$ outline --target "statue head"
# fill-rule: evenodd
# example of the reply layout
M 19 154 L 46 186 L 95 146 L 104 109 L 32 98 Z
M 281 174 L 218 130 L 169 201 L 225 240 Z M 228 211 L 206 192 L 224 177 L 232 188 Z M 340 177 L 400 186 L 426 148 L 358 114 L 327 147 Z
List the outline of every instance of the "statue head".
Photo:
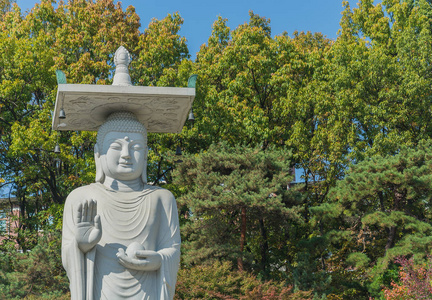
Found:
M 129 65 L 132 60 L 130 54 L 126 48 L 122 46 L 120 46 L 116 51 L 115 53 L 114 60 L 115 65 L 118 66 L 122 65 L 126 67 Z
M 147 131 L 143 124 L 139 122 L 133 113 L 127 112 L 117 112 L 110 115 L 105 122 L 99 129 L 97 135 L 97 142 L 95 146 L 96 182 L 104 183 L 106 175 L 117 180 L 133 180 L 141 177 L 143 184 L 147 181 L 146 175 L 147 155 Z

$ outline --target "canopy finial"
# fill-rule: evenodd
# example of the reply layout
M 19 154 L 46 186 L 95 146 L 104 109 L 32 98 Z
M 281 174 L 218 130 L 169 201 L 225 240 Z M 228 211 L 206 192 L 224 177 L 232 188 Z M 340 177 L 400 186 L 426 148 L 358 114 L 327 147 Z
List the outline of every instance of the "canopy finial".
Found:
M 111 85 L 126 86 L 130 86 L 132 85 L 130 76 L 128 70 L 128 66 L 132 60 L 130 54 L 127 49 L 123 46 L 120 46 L 115 53 L 114 59 L 114 63 L 116 67 L 115 74 L 113 80 L 113 84 Z

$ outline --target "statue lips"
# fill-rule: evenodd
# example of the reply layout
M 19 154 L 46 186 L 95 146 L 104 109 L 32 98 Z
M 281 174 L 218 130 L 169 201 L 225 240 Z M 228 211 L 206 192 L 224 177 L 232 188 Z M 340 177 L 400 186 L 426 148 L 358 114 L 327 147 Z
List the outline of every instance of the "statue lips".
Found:
M 119 165 L 125 168 L 131 168 L 133 167 L 133 163 L 129 162 L 119 162 Z

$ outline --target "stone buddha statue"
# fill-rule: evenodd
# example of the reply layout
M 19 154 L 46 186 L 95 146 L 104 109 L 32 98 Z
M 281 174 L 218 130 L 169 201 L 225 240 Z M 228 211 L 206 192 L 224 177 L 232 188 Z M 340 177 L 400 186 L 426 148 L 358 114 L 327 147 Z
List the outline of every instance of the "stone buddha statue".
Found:
M 130 112 L 117 112 L 110 115 L 98 131 L 95 149 L 96 173 L 96 183 L 81 187 L 71 192 L 66 201 L 64 209 L 62 251 L 62 260 L 70 281 L 71 298 L 75 300 L 118 299 L 173 299 L 180 258 L 180 238 L 178 217 L 175 199 L 169 191 L 146 184 L 147 143 L 147 130 Z

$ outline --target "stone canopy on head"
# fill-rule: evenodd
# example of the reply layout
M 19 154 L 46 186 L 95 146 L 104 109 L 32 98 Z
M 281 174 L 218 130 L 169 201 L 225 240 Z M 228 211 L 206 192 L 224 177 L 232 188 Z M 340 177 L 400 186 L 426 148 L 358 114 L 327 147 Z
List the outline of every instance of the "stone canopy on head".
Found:
M 139 122 L 145 125 L 146 131 L 157 133 L 180 133 L 182 130 L 192 106 L 195 95 L 195 84 L 197 75 L 192 75 L 188 82 L 188 88 L 172 87 L 138 86 L 133 86 L 129 73 L 128 66 L 131 61 L 131 56 L 125 47 L 121 46 L 117 50 L 114 57 L 115 69 L 112 85 L 86 84 L 69 84 L 64 78 L 60 78 L 57 93 L 52 126 L 53 130 L 68 131 L 97 131 L 106 120 L 107 116 L 113 112 L 128 111 L 134 113 Z M 65 74 L 58 69 L 58 74 Z
M 112 132 L 120 132 L 129 133 L 127 132 L 136 133 L 141 133 L 144 138 L 145 144 L 147 144 L 147 131 L 144 125 L 138 121 L 134 114 L 130 112 L 123 111 L 121 112 L 115 112 L 110 115 L 105 122 L 99 128 L 97 134 L 97 144 L 100 150 L 102 150 L 104 139 L 107 133 Z

